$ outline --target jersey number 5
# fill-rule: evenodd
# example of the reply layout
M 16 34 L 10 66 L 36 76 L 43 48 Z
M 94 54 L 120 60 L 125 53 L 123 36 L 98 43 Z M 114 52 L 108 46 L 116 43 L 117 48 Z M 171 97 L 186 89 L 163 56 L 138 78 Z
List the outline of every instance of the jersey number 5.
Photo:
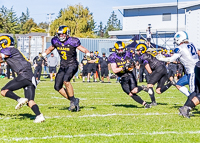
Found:
M 65 51 L 61 51 L 62 57 L 64 60 L 67 60 L 66 52 Z
M 188 49 L 190 49 L 192 56 L 196 54 L 197 54 L 195 46 L 192 44 L 191 45 L 187 45 Z

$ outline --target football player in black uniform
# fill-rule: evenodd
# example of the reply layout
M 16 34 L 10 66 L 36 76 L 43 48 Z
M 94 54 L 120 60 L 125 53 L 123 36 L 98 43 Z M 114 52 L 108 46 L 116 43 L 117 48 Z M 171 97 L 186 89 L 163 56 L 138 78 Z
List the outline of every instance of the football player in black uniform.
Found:
M 101 71 L 99 67 L 99 59 L 101 58 L 98 54 L 100 53 L 97 51 L 94 52 L 96 59 L 96 63 L 95 61 L 96 67 L 96 71 L 97 75 L 96 73 L 96 80 L 98 75 L 99 81 L 101 81 L 101 76 L 100 71 Z
M 199 60 L 196 64 L 195 69 L 195 91 L 189 95 L 187 100 L 184 105 L 185 106 L 183 106 L 179 108 L 180 114 L 181 115 L 184 117 L 189 118 L 190 118 L 189 112 L 196 106 L 199 104 L 200 104 L 200 73 L 199 75 L 200 71 L 200 62 Z
M 131 51 L 126 51 L 125 45 L 124 42 L 120 41 L 117 41 L 114 46 L 115 50 L 115 53 L 112 53 L 109 57 L 108 59 L 111 65 L 111 67 L 113 71 L 117 76 L 121 77 L 120 82 L 121 85 L 124 92 L 134 99 L 137 102 L 142 105 L 144 105 L 145 108 L 150 108 L 150 105 L 148 104 L 140 98 L 137 94 L 138 93 L 142 90 L 143 90 L 143 87 L 139 86 L 137 86 L 137 81 L 136 81 L 132 71 L 132 66 L 131 61 L 132 57 L 132 53 L 129 52 Z
M 95 62 L 97 61 L 96 57 L 94 55 L 93 51 L 90 51 L 90 57 L 86 59 L 88 59 L 88 69 L 87 73 L 88 71 L 87 82 L 90 82 L 90 78 L 92 72 L 93 73 L 94 81 L 92 82 L 97 82 L 96 77 L 96 69 L 97 67 Z
M 73 110 L 79 111 L 79 99 L 74 97 L 74 93 L 73 88 L 70 82 L 70 81 L 75 74 L 78 70 L 78 66 L 77 55 L 76 49 L 77 49 L 83 52 L 88 56 L 90 55 L 88 50 L 82 46 L 79 39 L 74 37 L 70 37 L 70 31 L 68 27 L 66 26 L 60 26 L 57 31 L 57 35 L 52 38 L 51 43 L 52 45 L 41 55 L 45 56 L 52 52 L 56 48 L 60 56 L 61 60 L 60 64 L 60 68 L 56 76 L 54 88 L 58 91 L 61 95 L 70 100 L 70 104 L 69 111 L 75 111 Z M 66 88 L 63 88 L 63 84 L 64 84 Z
M 34 102 L 36 83 L 35 76 L 34 78 L 30 62 L 22 55 L 18 49 L 14 48 L 14 40 L 11 36 L 5 35 L 4 36 L 0 36 L 0 49 L 1 47 L 0 54 L 0 62 L 7 62 L 8 65 L 17 73 L 17 77 L 14 79 L 8 82 L 1 90 L 1 95 L 15 100 L 19 103 L 17 105 L 15 108 L 16 110 L 20 109 L 23 105 L 27 103 L 28 105 L 36 115 L 34 122 L 37 123 L 43 122 L 45 120 L 44 115 L 40 113 L 38 105 Z M 24 90 L 25 98 L 22 98 L 16 95 L 13 91 L 17 90 L 23 88 Z
M 88 73 L 87 71 L 88 65 L 87 61 L 88 62 L 85 54 L 84 57 L 81 62 L 82 72 L 82 78 L 84 83 L 85 81 L 85 77 L 87 77 Z
M 108 75 L 109 73 L 109 66 L 108 57 L 107 59 L 105 52 L 104 54 L 103 52 L 102 57 L 100 57 L 99 62 L 99 68 L 101 71 L 101 78 L 102 80 L 101 81 L 103 84 L 104 80 L 104 76 L 107 78 L 108 82 L 109 83 L 110 83 L 110 79 Z
M 142 45 L 139 50 L 141 51 L 142 56 L 140 57 L 141 61 L 145 66 L 146 69 L 150 75 L 150 77 L 147 85 L 148 89 L 144 88 L 144 90 L 148 92 L 151 98 L 152 104 L 151 102 L 151 106 L 156 106 L 157 104 L 155 100 L 154 91 L 153 92 L 153 87 L 157 82 L 156 93 L 160 94 L 167 90 L 171 85 L 175 85 L 176 84 L 172 81 L 170 81 L 165 85 L 164 85 L 166 81 L 168 81 L 167 69 L 166 68 L 164 64 L 165 63 L 158 60 L 153 56 L 151 54 L 147 53 L 144 47 L 146 46 L 144 45 Z
M 42 69 L 42 64 L 46 62 L 45 61 L 44 57 L 42 57 L 42 55 L 39 51 L 39 56 L 36 56 L 33 60 L 33 64 L 34 62 L 35 68 L 34 75 L 38 83 L 40 80 Z

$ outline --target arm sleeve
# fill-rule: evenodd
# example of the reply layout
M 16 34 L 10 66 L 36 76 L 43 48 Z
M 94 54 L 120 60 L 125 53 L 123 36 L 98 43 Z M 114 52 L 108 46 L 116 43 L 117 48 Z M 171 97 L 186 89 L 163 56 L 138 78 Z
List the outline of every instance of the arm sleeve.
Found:
M 172 62 L 179 58 L 181 55 L 180 53 L 176 53 L 171 57 L 164 58 L 162 57 L 158 59 L 161 61 L 168 62 Z

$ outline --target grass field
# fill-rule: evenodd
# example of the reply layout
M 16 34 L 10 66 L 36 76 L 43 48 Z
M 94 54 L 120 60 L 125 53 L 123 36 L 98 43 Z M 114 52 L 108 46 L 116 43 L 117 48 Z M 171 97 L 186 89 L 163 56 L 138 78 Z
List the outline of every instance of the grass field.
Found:
M 170 143 L 185 142 L 183 143 L 200 142 L 200 134 L 199 105 L 193 111 L 194 116 L 190 119 L 184 118 L 178 115 L 178 108 L 183 105 L 187 98 L 174 87 L 172 87 L 167 91 L 160 95 L 156 94 L 158 105 L 149 109 L 144 108 L 123 92 L 119 83 L 115 83 L 113 79 L 111 84 L 107 83 L 82 83 L 81 80 L 77 80 L 73 85 L 76 97 L 80 98 L 81 112 L 68 112 L 69 101 L 65 99 L 53 89 L 54 82 L 50 82 L 48 78 L 47 80 L 42 79 L 36 91 L 35 101 L 39 106 L 46 119 L 45 123 L 37 124 L 33 123 L 34 117 L 34 113 L 26 106 L 22 107 L 22 109 L 16 111 L 15 108 L 17 102 L 8 98 L 0 97 L 0 142 L 46 142 L 50 143 L 65 142 L 87 142 L 85 143 L 103 142 L 144 143 L 142 142 Z M 150 102 L 149 95 L 142 91 L 139 95 L 148 102 Z M 1 78 L 0 83 L 1 88 L 10 80 Z M 24 97 L 22 89 L 16 92 L 19 96 Z

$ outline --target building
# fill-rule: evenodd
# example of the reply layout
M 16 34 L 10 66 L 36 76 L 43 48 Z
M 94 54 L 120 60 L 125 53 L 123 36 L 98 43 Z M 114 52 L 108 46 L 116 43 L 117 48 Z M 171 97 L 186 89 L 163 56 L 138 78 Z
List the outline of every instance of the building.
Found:
M 174 47 L 173 42 L 173 37 L 176 31 L 185 30 L 188 34 L 191 42 L 195 44 L 198 49 L 200 49 L 200 26 L 199 28 L 200 22 L 200 1 L 187 1 L 189 2 L 184 2 L 174 3 L 169 3 L 151 4 L 141 5 L 125 6 L 113 7 L 114 10 L 122 11 L 123 17 L 123 29 L 120 31 L 109 31 L 109 36 L 115 37 L 119 39 L 131 39 L 134 35 L 139 34 L 144 37 L 146 37 L 146 30 L 149 24 L 151 24 L 151 29 L 153 38 L 153 42 L 159 45 L 170 49 Z

